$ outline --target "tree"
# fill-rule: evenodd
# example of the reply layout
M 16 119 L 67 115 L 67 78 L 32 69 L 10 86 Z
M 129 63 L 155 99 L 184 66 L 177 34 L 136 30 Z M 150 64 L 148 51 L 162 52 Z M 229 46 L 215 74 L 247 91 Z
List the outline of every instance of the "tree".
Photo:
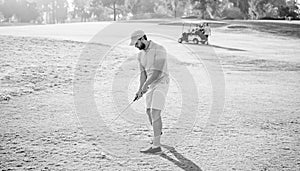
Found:
M 287 17 L 289 15 L 289 11 L 290 11 L 289 7 L 285 6 L 280 6 L 278 10 L 278 16 L 282 18 Z
M 290 0 L 288 1 L 287 2 L 287 7 L 289 8 L 289 12 L 288 16 L 293 18 L 297 18 L 299 15 L 299 8 L 296 0 Z
M 48 23 L 49 23 L 53 21 L 52 16 L 53 18 L 52 11 L 53 13 L 52 9 L 52 5 L 51 7 L 52 0 L 35 0 L 38 9 L 41 16 L 42 15 L 44 18 L 44 14 L 46 18 L 44 19 L 47 20 L 43 22 Z
M 199 11 L 200 13 L 200 18 L 205 19 L 205 18 L 209 18 L 209 16 L 206 10 L 207 10 L 207 1 L 205 0 L 191 0 L 192 6 L 193 4 L 193 9 Z
M 171 11 L 174 15 L 175 19 L 177 16 L 179 15 L 177 14 L 182 15 L 186 6 L 188 2 L 185 0 L 167 0 L 166 3 L 167 9 Z
M 249 15 L 250 15 L 252 19 L 256 19 L 264 17 L 272 17 L 276 18 L 279 16 L 283 15 L 284 11 L 285 11 L 286 1 L 284 0 L 250 0 L 249 3 Z
M 223 9 L 221 8 L 222 2 L 218 0 L 210 0 L 209 2 L 208 0 L 207 10 L 206 10 L 208 13 L 211 19 L 212 18 L 220 17 L 222 12 L 220 9 Z
M 245 15 L 243 16 L 248 16 L 249 12 L 249 0 L 230 0 L 228 1 L 234 4 L 234 7 L 236 7 L 240 9 L 240 11 Z
M 125 5 L 125 9 L 129 10 L 127 11 L 134 15 L 138 13 L 138 10 L 140 6 L 139 7 L 140 0 L 125 0 L 124 5 Z
M 258 13 L 257 8 L 256 8 L 259 1 L 257 0 L 250 0 L 249 3 L 249 12 L 248 12 L 252 20 L 253 19 L 257 19 L 258 17 Z
M 138 12 L 139 14 L 146 13 L 154 13 L 155 5 L 155 0 L 139 0 L 138 7 L 139 5 L 139 12 Z
M 113 10 L 114 20 L 115 22 L 116 20 L 117 13 L 121 13 L 124 9 L 124 7 L 122 10 L 122 6 L 124 6 L 125 0 L 99 0 L 101 1 L 103 6 L 109 8 Z M 98 0 L 92 0 L 95 1 L 100 1 Z
M 90 5 L 90 9 L 91 15 L 96 16 L 96 17 L 98 21 L 103 20 L 107 20 L 108 17 L 107 14 L 105 7 L 104 8 L 101 1 L 93 1 L 95 0 L 91 1 Z
M 25 0 L 20 0 L 22 1 L 18 1 L 16 8 L 16 11 L 14 12 L 17 18 L 20 22 L 29 22 L 37 19 L 39 16 L 40 15 L 37 9 L 37 6 L 35 2 L 29 2 Z
M 6 20 L 9 20 L 15 13 L 17 5 L 17 1 L 15 0 L 4 0 L 4 1 L 0 6 L 0 11 L 3 15 Z
M 222 12 L 222 16 L 226 18 L 227 19 L 243 19 L 244 17 L 243 13 L 241 11 L 238 7 L 235 7 L 231 8 L 227 8 L 223 11 Z
M 2 4 L 0 6 L 0 11 L 3 15 L 6 20 L 8 20 L 14 16 L 21 22 L 29 22 L 35 20 L 40 16 L 39 11 L 38 11 L 36 2 L 30 2 L 26 0 L 17 0 L 19 1 L 13 0 L 4 0 Z
M 154 14 L 161 14 L 161 13 L 165 14 L 167 13 L 166 6 L 166 2 L 163 0 L 125 0 L 124 6 L 125 10 L 123 11 L 133 15 L 135 17 L 133 18 L 138 18 L 151 17 L 153 13 Z
M 225 7 L 225 6 L 222 5 L 229 3 L 228 2 L 227 0 L 192 0 L 190 1 L 193 6 L 193 9 L 199 11 L 200 15 L 200 18 L 204 19 L 209 18 L 213 18 L 218 17 L 220 16 L 222 12 Z
M 299 8 L 297 2 L 294 0 L 290 0 L 285 3 L 287 4 L 281 5 L 278 9 L 278 13 L 279 17 L 290 17 L 295 18 L 299 17 Z
M 55 18 L 57 22 L 61 22 L 64 23 L 67 18 L 68 13 L 67 9 L 68 11 L 68 4 L 67 0 L 56 0 L 55 5 Z
M 82 22 L 84 22 L 88 20 L 91 16 L 92 8 L 91 10 L 90 2 L 85 0 L 74 0 L 73 2 L 74 8 L 74 12 L 73 17 L 79 16 L 80 17 Z
M 264 4 L 263 7 L 264 16 L 262 17 L 273 18 L 277 18 L 278 16 L 278 11 L 276 7 L 272 4 L 270 3 L 266 3 L 268 4 Z

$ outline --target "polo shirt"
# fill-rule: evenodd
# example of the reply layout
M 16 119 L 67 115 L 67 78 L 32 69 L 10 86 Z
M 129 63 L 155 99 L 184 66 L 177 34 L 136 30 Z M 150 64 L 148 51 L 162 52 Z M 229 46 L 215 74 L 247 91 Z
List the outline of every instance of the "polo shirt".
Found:
M 169 74 L 167 64 L 167 54 L 166 50 L 163 46 L 156 43 L 152 41 L 149 41 L 149 46 L 147 50 L 142 50 L 138 55 L 138 59 L 139 63 L 143 66 L 146 72 L 147 76 L 147 78 L 150 78 L 155 70 L 157 70 L 160 68 L 156 68 L 155 64 L 158 62 L 163 62 L 164 64 L 162 70 L 161 69 L 162 72 L 158 79 L 152 83 L 153 85 L 156 84 L 164 82 L 168 82 L 169 78 Z

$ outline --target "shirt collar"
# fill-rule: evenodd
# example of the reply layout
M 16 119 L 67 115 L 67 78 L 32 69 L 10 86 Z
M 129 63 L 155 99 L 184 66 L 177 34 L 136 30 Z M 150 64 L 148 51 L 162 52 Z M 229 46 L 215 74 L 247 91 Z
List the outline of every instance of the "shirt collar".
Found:
M 146 52 L 153 48 L 153 43 L 150 39 L 149 41 L 149 45 L 147 49 L 145 50 Z

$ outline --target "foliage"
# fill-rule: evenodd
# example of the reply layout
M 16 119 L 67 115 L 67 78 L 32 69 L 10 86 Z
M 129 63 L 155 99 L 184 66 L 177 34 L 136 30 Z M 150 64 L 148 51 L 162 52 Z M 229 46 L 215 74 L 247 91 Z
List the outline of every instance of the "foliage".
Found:
M 220 9 L 222 8 L 220 8 L 222 4 L 223 3 L 218 0 L 214 0 L 216 1 L 209 1 L 208 6 L 208 13 L 210 14 L 211 18 L 221 17 L 220 16 L 220 15 L 222 11 Z
M 137 14 L 148 13 L 154 13 L 155 5 L 155 4 L 154 0 L 138 0 L 137 3 L 138 8 L 137 13 Z
M 17 8 L 17 1 L 15 0 L 6 0 L 3 2 L 4 3 L 0 5 L 0 11 L 3 15 L 5 19 L 8 19 L 12 17 L 15 13 L 17 9 L 16 6 Z
M 229 2 L 227 1 L 229 0 L 191 0 L 191 4 L 193 5 L 193 9 L 197 11 L 198 11 L 199 15 L 200 18 L 205 19 L 210 19 L 221 18 L 222 16 L 222 11 L 226 8 L 227 8 Z
M 28 2 L 25 0 L 18 0 L 20 1 L 12 0 L 5 0 L 0 6 L 0 11 L 3 15 L 6 20 L 14 16 L 21 22 L 29 22 L 38 18 L 39 14 L 36 3 L 32 2 Z
M 289 13 L 286 15 L 289 17 L 296 18 L 298 17 L 299 19 L 300 14 L 299 7 L 296 0 L 289 0 L 288 2 L 287 0 L 287 5 L 289 9 Z
M 67 8 L 68 10 L 68 2 L 65 0 L 57 0 L 55 6 L 55 15 L 56 21 L 60 22 L 64 22 L 67 18 L 68 13 Z
M 146 19 L 161 18 L 170 18 L 170 16 L 166 14 L 150 13 L 145 13 L 143 14 L 135 15 L 130 18 L 136 20 L 141 19 Z
M 234 8 L 235 7 L 239 8 L 241 12 L 242 12 L 244 16 L 247 16 L 249 11 L 248 8 L 249 10 L 249 0 L 230 0 L 228 1 L 234 4 Z
M 207 10 L 207 1 L 205 0 L 191 0 L 192 6 L 193 4 L 193 9 L 199 12 L 199 17 L 203 19 L 209 18 L 210 17 L 209 14 L 208 15 L 206 8 Z
M 185 8 L 188 3 L 186 0 L 166 0 L 166 4 L 167 10 L 169 10 L 171 13 L 171 15 L 174 14 L 174 17 L 177 18 L 178 16 L 182 16 L 184 12 L 184 10 Z
M 74 10 L 72 14 L 73 14 L 72 16 L 73 18 L 77 17 L 81 17 L 81 21 L 88 16 L 89 5 L 89 1 L 83 0 L 73 0 Z
M 270 3 L 266 3 L 268 4 L 264 4 L 263 6 L 264 16 L 262 17 L 267 17 L 276 18 L 278 16 L 278 12 L 277 8 L 273 7 L 275 6 Z
M 30 3 L 26 1 L 20 1 L 18 5 L 17 4 L 17 9 L 15 13 L 16 17 L 18 18 L 20 22 L 29 22 L 38 18 L 39 14 L 37 9 L 36 8 L 36 3 Z
M 156 0 L 125 0 L 125 8 L 131 16 L 132 14 L 132 19 L 138 19 L 155 17 L 155 13 L 159 15 L 166 15 L 167 13 L 166 4 L 164 1 Z
M 99 21 L 104 20 L 111 20 L 112 15 L 114 20 L 128 18 L 138 19 L 147 18 L 156 18 L 177 17 L 193 15 L 203 19 L 212 19 L 227 18 L 238 19 L 249 18 L 253 19 L 268 18 L 282 18 L 287 17 L 298 18 L 300 12 L 296 0 L 212 0 L 73 0 L 73 10 L 68 14 L 68 0 L 0 0 L 0 12 L 3 18 L 8 21 L 14 18 L 21 22 L 29 22 L 36 21 L 42 18 L 46 20 L 46 23 L 53 23 L 64 22 L 70 13 L 73 18 L 81 18 L 81 21 L 89 21 L 95 19 Z
M 229 8 L 225 9 L 222 13 L 222 15 L 224 18 L 225 19 L 242 19 L 244 18 L 244 14 L 241 12 L 240 8 L 236 7 L 232 7 L 234 8 Z
M 3 14 L 0 12 L 0 22 L 4 20 L 5 19 Z
M 249 15 L 250 13 L 252 19 L 265 18 L 274 18 L 291 16 L 291 17 L 295 18 L 300 15 L 299 14 L 298 12 L 297 14 L 298 8 L 297 4 L 295 0 L 291 0 L 287 1 L 283 0 L 250 0 L 249 5 L 250 5 L 249 10 Z
M 105 7 L 109 8 L 113 10 L 114 20 L 115 22 L 116 20 L 117 15 L 122 14 L 122 12 L 124 8 L 124 6 L 125 0 L 92 0 L 92 3 L 95 4 L 99 4 L 98 7 L 100 7 L 100 3 L 103 7 Z

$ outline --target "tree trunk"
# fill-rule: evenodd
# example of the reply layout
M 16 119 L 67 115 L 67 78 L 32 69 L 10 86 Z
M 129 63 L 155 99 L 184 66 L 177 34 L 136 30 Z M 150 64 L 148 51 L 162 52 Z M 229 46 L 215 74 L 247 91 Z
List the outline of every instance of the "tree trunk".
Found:
M 52 3 L 52 24 L 56 24 L 56 5 L 54 0 Z
M 113 4 L 114 16 L 114 21 L 116 21 L 116 3 Z

